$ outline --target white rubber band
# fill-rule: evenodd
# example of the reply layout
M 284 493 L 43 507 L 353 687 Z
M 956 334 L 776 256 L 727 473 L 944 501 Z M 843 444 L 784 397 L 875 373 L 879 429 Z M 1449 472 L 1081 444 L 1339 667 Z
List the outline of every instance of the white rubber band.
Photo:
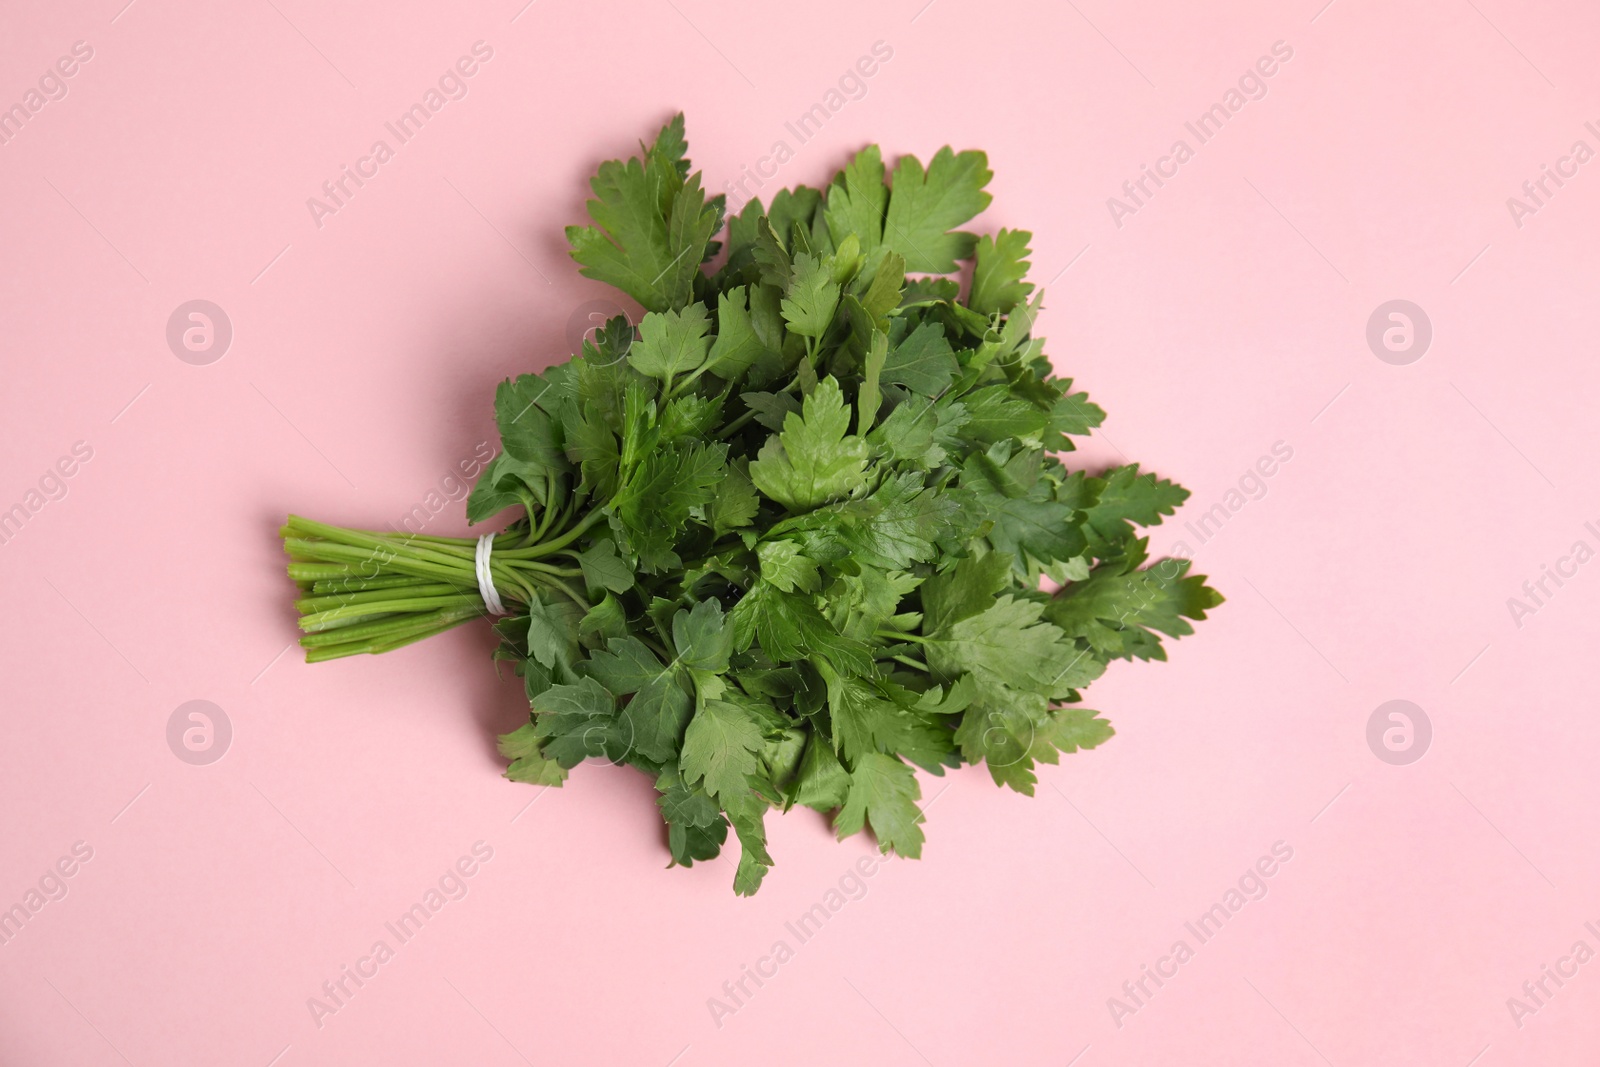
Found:
M 485 534 L 478 539 L 475 552 L 475 571 L 481 596 L 488 611 L 493 615 L 507 614 L 493 581 L 490 565 L 494 534 Z

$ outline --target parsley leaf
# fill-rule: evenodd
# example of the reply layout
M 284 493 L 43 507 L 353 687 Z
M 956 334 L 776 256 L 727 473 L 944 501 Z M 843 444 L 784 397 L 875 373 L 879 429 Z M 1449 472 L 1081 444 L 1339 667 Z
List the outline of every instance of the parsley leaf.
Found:
M 801 415 L 788 414 L 781 432 L 768 440 L 750 467 L 750 475 L 757 489 L 793 512 L 807 511 L 863 485 L 869 449 L 864 439 L 848 434 L 850 415 L 837 382 L 830 377 L 822 380 L 803 403 Z
M 956 260 L 970 257 L 977 239 L 970 233 L 952 231 L 986 209 L 992 198 L 984 189 L 991 177 L 984 152 L 967 150 L 956 155 L 949 146 L 939 149 L 925 170 L 915 156 L 902 156 L 895 169 L 884 229 L 884 244 L 904 257 L 907 272 L 948 274 L 956 269 Z
M 1223 602 L 1221 596 L 1204 584 L 1204 576 L 1187 577 L 1190 562 L 1186 560 L 1168 560 L 1151 569 L 1119 573 L 1114 570 L 1095 572 L 1086 580 L 1064 588 L 1048 605 L 1047 618 L 1069 635 L 1084 638 L 1095 651 L 1110 658 L 1166 659 L 1165 651 L 1151 630 L 1175 638 L 1194 632 L 1188 619 L 1203 620 L 1208 610 Z
M 602 589 L 620 593 L 632 590 L 635 579 L 632 570 L 617 554 L 615 544 L 609 540 L 600 540 L 577 556 L 587 585 L 591 590 Z
M 1064 697 L 1101 674 L 1105 665 L 1076 651 L 1059 625 L 1043 621 L 1044 605 L 1036 601 L 1002 594 L 983 612 L 951 623 L 928 640 L 929 666 L 952 678 L 966 671 L 992 690 L 1011 688 L 1048 697 Z
M 1158 525 L 1188 498 L 1190 492 L 1168 480 L 1160 479 L 1149 473 L 1140 473 L 1138 464 L 1130 464 L 1110 470 L 1104 478 L 1090 480 L 1097 490 L 1094 503 L 1086 512 L 1087 524 L 1101 543 L 1113 543 L 1125 541 L 1133 535 L 1132 524 L 1147 526 Z
M 577 685 L 554 685 L 534 701 L 534 733 L 543 743 L 544 753 L 565 768 L 570 768 L 587 758 L 604 755 L 619 755 L 626 746 L 626 740 L 617 728 L 616 701 L 605 688 L 591 678 L 584 678 Z
M 746 373 L 758 358 L 771 351 L 757 333 L 751 317 L 747 289 L 741 285 L 718 296 L 717 334 L 706 362 L 707 369 L 726 381 L 736 381 Z
M 848 166 L 837 174 L 828 192 L 825 215 L 833 241 L 837 246 L 850 234 L 858 239 L 861 251 L 870 256 L 882 242 L 885 209 L 888 202 L 888 191 L 884 183 L 884 169 L 879 148 L 873 144 L 859 152 Z
M 670 383 L 675 376 L 697 369 L 704 363 L 712 343 L 706 335 L 710 325 L 705 306 L 696 302 L 680 311 L 652 312 L 643 317 L 639 326 L 640 337 L 630 349 L 629 360 L 632 366 L 642 374 Z
M 951 383 L 959 368 L 950 344 L 945 340 L 943 328 L 939 323 L 924 322 L 889 351 L 880 376 L 882 382 L 904 386 L 924 396 L 936 397 Z
M 920 797 L 920 788 L 910 767 L 894 757 L 878 753 L 869 753 L 861 757 L 850 774 L 847 799 L 835 818 L 834 828 L 840 838 L 859 832 L 869 822 L 882 852 L 893 852 L 906 858 L 920 858 L 924 835 L 920 827 L 924 817 L 916 802 Z
M 782 304 L 782 314 L 792 332 L 804 337 L 820 338 L 831 323 L 839 301 L 840 286 L 832 277 L 825 259 L 802 253 L 795 259 L 793 276 L 788 284 Z
M 975 246 L 973 279 L 968 304 L 973 311 L 983 315 L 1003 314 L 1027 300 L 1034 288 L 1033 284 L 1022 281 L 1031 265 L 1026 257 L 1030 254 L 1029 244 L 1033 235 L 1027 231 L 1000 229 L 994 237 L 983 235 Z
M 545 756 L 542 743 L 532 723 L 528 723 L 499 738 L 498 747 L 501 754 L 512 761 L 504 776 L 512 780 L 548 786 L 560 785 L 566 778 L 567 770 L 558 762 Z
M 684 740 L 680 764 L 687 782 L 703 781 L 706 793 L 717 797 L 738 795 L 749 790 L 749 776 L 757 770 L 758 762 L 756 756 L 762 745 L 760 730 L 751 714 L 742 704 L 718 699 L 703 701 L 689 724 Z
M 685 146 L 681 113 L 663 127 L 647 157 L 602 163 L 590 185 L 596 198 L 587 202 L 588 213 L 596 225 L 589 227 L 570 226 L 565 230 L 575 260 L 583 265 L 580 274 L 622 289 L 650 312 L 682 308 L 692 300 L 693 285 L 709 241 L 721 223 L 720 200 L 708 204 L 695 174 L 685 180 L 678 166 Z

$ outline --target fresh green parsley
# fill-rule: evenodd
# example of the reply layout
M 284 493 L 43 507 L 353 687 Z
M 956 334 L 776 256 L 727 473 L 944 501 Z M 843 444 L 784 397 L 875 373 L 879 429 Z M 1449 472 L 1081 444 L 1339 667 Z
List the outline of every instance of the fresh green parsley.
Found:
M 655 784 L 673 863 L 687 866 L 718 856 L 732 829 L 741 849 L 734 890 L 753 894 L 770 866 L 763 816 L 799 805 L 830 813 L 840 837 L 870 828 L 882 851 L 917 858 L 924 842 L 918 775 L 981 762 L 995 782 L 1031 796 L 1038 765 L 1105 742 L 1114 731 L 1081 697 L 1114 659 L 1163 660 L 1162 638 L 1184 637 L 1222 598 L 1180 559 L 1150 564 L 1138 528 L 1159 525 L 1189 494 L 1133 464 L 1091 474 L 1061 460 L 1105 415 L 1054 370 L 1033 327 L 1042 301 L 1027 278 L 1030 234 L 1017 229 L 979 236 L 963 230 L 990 202 L 985 154 L 941 148 L 927 165 L 908 155 L 887 170 L 876 145 L 862 150 L 825 189 L 788 189 L 731 217 L 690 168 L 681 114 L 632 160 L 604 162 L 591 182 L 590 224 L 566 230 L 580 273 L 618 288 L 646 310 L 636 326 L 615 317 L 565 363 L 500 384 L 493 403 L 504 449 L 484 470 L 466 504 L 472 523 L 516 512 L 491 545 L 490 576 L 509 613 L 495 621 L 502 659 L 523 679 L 530 721 L 499 740 L 511 780 L 558 786 L 578 763 L 598 757 L 645 771 Z M 283 529 L 308 661 L 386 652 L 484 615 L 473 539 L 347 530 L 291 516 Z

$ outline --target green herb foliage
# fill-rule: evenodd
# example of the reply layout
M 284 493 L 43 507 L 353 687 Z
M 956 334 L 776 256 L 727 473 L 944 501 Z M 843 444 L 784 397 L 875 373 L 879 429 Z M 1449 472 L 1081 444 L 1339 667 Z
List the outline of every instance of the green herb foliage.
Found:
M 1027 280 L 1030 233 L 1014 229 L 980 237 L 962 230 L 990 201 L 985 154 L 942 148 L 927 166 L 906 156 L 887 172 L 876 146 L 862 150 L 825 190 L 788 189 L 725 220 L 723 196 L 707 198 L 688 162 L 681 114 L 637 158 L 601 164 L 588 208 L 593 225 L 566 231 L 581 273 L 619 288 L 647 311 L 635 327 L 616 317 L 565 363 L 500 384 L 494 406 L 504 448 L 479 478 L 466 506 L 473 523 L 521 511 L 492 544 L 491 575 L 511 613 L 494 623 L 531 704 L 530 722 L 499 740 L 511 779 L 553 786 L 588 758 L 632 765 L 653 777 L 673 862 L 687 866 L 718 855 L 732 828 L 741 849 L 734 889 L 753 894 L 770 865 L 763 816 L 798 804 L 831 814 L 841 837 L 870 827 L 883 851 L 916 858 L 924 844 L 917 768 L 937 776 L 964 763 L 982 763 L 996 782 L 1031 796 L 1038 763 L 1103 743 L 1114 731 L 1080 696 L 1114 659 L 1165 659 L 1160 638 L 1185 636 L 1222 599 L 1179 559 L 1150 565 L 1136 527 L 1158 525 L 1189 494 L 1132 464 L 1092 475 L 1060 460 L 1105 415 L 1053 369 L 1033 328 L 1042 300 Z M 292 517 L 284 529 L 309 661 L 390 650 L 482 615 L 471 540 L 351 531 Z

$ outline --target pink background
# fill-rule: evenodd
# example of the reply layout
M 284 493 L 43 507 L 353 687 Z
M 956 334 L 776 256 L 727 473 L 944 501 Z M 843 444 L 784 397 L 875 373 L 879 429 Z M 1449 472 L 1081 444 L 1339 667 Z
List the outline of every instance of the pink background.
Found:
M 79 440 L 93 455 L 0 551 L 5 666 L 0 908 L 22 900 L 80 840 L 94 855 L 0 952 L 0 1061 L 7 1065 L 586 1063 L 1141 1064 L 1580 1064 L 1600 1049 L 1600 962 L 1591 962 L 1519 1021 L 1506 1002 L 1600 923 L 1594 664 L 1600 562 L 1584 566 L 1518 627 L 1506 603 L 1600 524 L 1594 337 L 1600 163 L 1590 163 L 1518 227 L 1505 202 L 1600 121 L 1596 13 L 1578 0 L 1184 4 L 903 2 L 779 5 L 702 1 L 313 4 L 307 0 L 110 0 L 12 10 L 0 50 L 0 105 L 10 106 L 80 40 L 94 55 L 0 152 L 5 325 L 0 510 L 19 503 Z M 1195 491 L 1152 543 L 1167 552 L 1280 441 L 1294 453 L 1196 554 L 1228 601 L 1161 665 L 1116 664 L 1090 694 L 1119 730 L 1109 746 L 1044 770 L 1037 798 L 997 791 L 980 768 L 923 781 L 930 808 L 925 860 L 887 864 L 804 945 L 787 928 L 871 850 L 803 812 L 768 820 L 777 867 L 753 901 L 734 898 L 725 862 L 669 871 L 648 780 L 632 771 L 587 766 L 550 794 L 503 780 L 492 738 L 526 714 L 518 686 L 495 679 L 481 625 L 385 657 L 303 665 L 274 526 L 288 510 L 350 525 L 395 523 L 491 436 L 493 383 L 565 356 L 573 312 L 609 291 L 576 275 L 561 228 L 580 219 L 587 175 L 680 109 L 712 190 L 785 140 L 797 151 L 776 181 L 821 183 L 864 142 L 925 157 L 943 143 L 988 150 L 996 202 L 977 228 L 1031 228 L 1052 356 L 1111 414 L 1080 462 L 1140 461 Z M 319 229 L 305 204 L 480 39 L 494 54 L 426 127 Z M 319 1028 L 306 1005 L 479 840 L 494 853 L 445 909 Z M 182 363 L 164 339 L 169 314 L 197 297 L 225 308 L 235 336 L 219 362 Z M 1367 747 L 1368 716 L 1392 698 L 1424 708 L 1434 737 L 1421 761 L 1393 767 Z M 1421 361 L 1390 366 L 1367 347 L 1367 317 L 1389 299 L 1414 300 L 1433 323 Z M 192 767 L 168 750 L 167 719 L 194 698 L 223 708 L 234 735 L 221 761 Z M 1207 145 L 1184 129 L 1279 40 L 1294 54 Z M 879 40 L 894 54 L 806 145 L 784 130 Z M 1280 840 L 1294 855 L 1207 945 L 1185 930 Z M 1119 228 L 1105 202 L 1183 136 L 1196 155 Z M 1106 1003 L 1182 938 L 1195 956 L 1120 1025 Z M 719 1026 L 707 1004 L 782 939 L 795 954 Z M 455 502 L 427 530 L 466 531 Z

